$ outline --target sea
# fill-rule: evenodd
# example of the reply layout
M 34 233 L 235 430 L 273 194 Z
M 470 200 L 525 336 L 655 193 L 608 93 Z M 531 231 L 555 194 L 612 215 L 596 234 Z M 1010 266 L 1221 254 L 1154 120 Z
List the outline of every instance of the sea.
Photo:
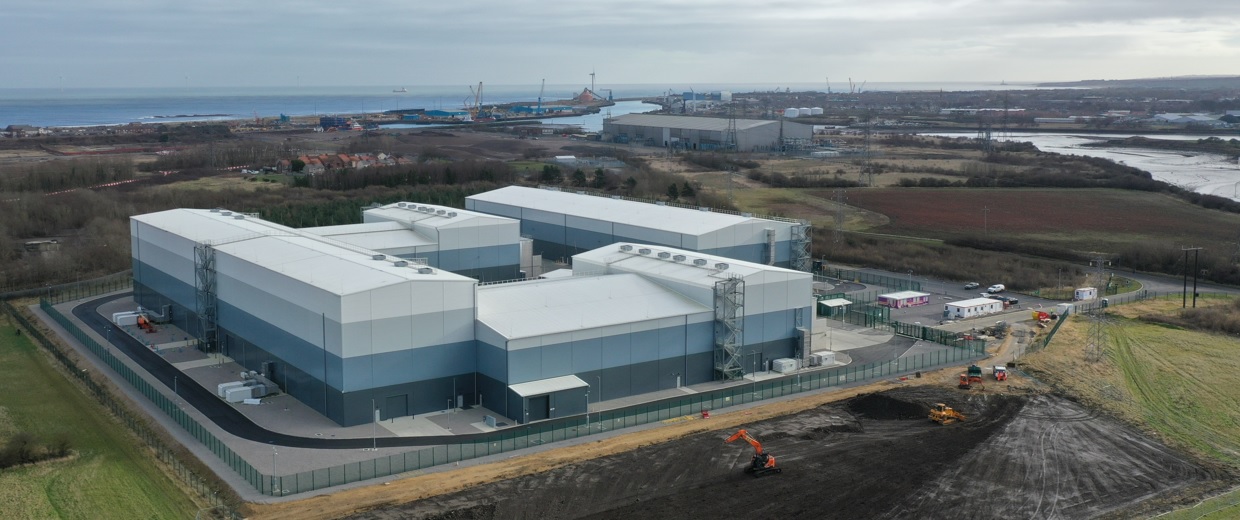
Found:
M 15 124 L 42 127 L 75 127 L 168 122 L 211 121 L 277 117 L 282 114 L 293 116 L 375 113 L 404 109 L 456 109 L 473 103 L 477 86 L 390 86 L 321 87 L 301 86 L 275 87 L 61 88 L 0 88 L 0 128 Z M 650 98 L 669 93 L 727 91 L 735 93 L 785 91 L 847 92 L 848 85 L 819 83 L 757 84 L 752 83 L 676 84 L 627 84 L 599 86 L 593 90 L 600 95 L 621 99 Z M 486 104 L 523 102 L 537 103 L 541 91 L 544 102 L 572 99 L 589 85 L 534 85 L 483 85 L 482 102 Z M 889 82 L 856 85 L 866 91 L 957 91 L 1023 89 L 1037 88 L 1035 83 L 975 82 Z

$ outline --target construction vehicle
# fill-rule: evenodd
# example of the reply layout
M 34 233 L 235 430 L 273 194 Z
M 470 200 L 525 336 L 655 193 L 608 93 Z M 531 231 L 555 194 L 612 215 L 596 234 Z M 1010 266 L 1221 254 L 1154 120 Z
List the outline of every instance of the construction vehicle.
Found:
M 968 375 L 964 373 L 959 375 L 959 379 L 958 388 L 961 389 L 967 390 L 971 389 L 971 384 L 969 380 Z
M 969 366 L 967 371 L 968 379 L 969 383 L 983 383 L 982 368 L 979 366 L 974 364 Z
M 941 425 L 945 425 L 954 422 L 965 420 L 965 416 L 942 403 L 936 403 L 929 412 L 929 419 Z
M 1006 381 L 1007 377 L 1007 371 L 1005 366 L 1000 365 L 996 365 L 993 369 L 993 373 L 994 377 L 997 381 Z
M 147 333 L 152 333 L 156 332 L 154 325 L 143 315 L 139 315 L 136 322 L 138 327 L 143 330 Z
M 775 457 L 763 450 L 761 443 L 754 438 L 745 429 L 740 429 L 734 434 L 726 439 L 724 443 L 730 443 L 739 439 L 743 439 L 753 447 L 755 452 L 750 464 L 744 471 L 756 477 L 774 473 L 782 473 L 782 468 L 777 468 Z

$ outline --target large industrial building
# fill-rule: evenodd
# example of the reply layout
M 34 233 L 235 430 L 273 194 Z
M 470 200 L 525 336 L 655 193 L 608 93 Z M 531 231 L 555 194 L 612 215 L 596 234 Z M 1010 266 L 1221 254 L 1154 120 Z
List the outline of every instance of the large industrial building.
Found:
M 742 152 L 765 152 L 782 150 L 785 142 L 803 142 L 813 139 L 813 126 L 782 120 L 733 119 L 686 116 L 639 114 L 627 114 L 604 120 L 602 140 L 612 142 L 631 143 L 687 150 L 722 150 L 729 149 Z
M 372 399 L 382 420 L 476 403 L 520 423 L 582 413 L 590 400 L 611 399 L 707 381 L 736 379 L 774 359 L 807 355 L 812 281 L 809 273 L 682 249 L 634 243 L 610 244 L 573 257 L 573 276 L 486 285 L 474 279 L 358 245 L 357 235 L 324 228 L 297 230 L 229 211 L 177 209 L 132 217 L 131 226 L 136 301 L 248 369 L 260 371 L 295 398 L 343 426 L 373 421 Z M 470 250 L 469 239 L 486 242 L 487 232 L 468 234 L 450 249 Z M 354 244 L 331 238 L 351 236 Z
M 377 252 L 409 260 L 422 260 L 425 264 L 484 281 L 514 280 L 521 277 L 521 243 L 519 222 L 509 218 L 446 207 L 401 202 L 364 210 L 362 224 L 306 228 L 302 230 Z
M 591 194 L 587 192 L 568 192 L 553 188 L 534 188 L 510 186 L 467 197 L 466 209 L 520 220 L 520 234 L 533 238 L 533 253 L 548 259 L 566 259 L 576 254 L 620 242 L 628 242 L 665 246 L 751 262 L 806 271 L 811 270 L 809 222 L 788 219 L 762 218 L 747 214 L 735 214 L 701 208 L 697 209 Z

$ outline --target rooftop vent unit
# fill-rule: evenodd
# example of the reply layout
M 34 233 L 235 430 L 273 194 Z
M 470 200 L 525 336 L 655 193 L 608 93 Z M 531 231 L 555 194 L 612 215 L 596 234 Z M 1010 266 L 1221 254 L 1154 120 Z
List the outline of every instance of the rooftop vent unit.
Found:
M 712 211 L 711 208 L 707 207 L 698 207 L 699 211 L 707 212 L 711 212 Z
M 743 212 L 740 214 L 742 217 L 749 218 L 753 217 L 753 214 L 748 212 Z
M 441 209 L 435 212 L 438 215 L 446 215 L 446 210 Z
M 418 269 L 418 273 L 421 274 L 434 274 L 434 270 L 432 268 L 426 267 L 422 267 Z
M 708 262 L 704 259 L 694 259 L 693 264 L 696 266 L 702 267 L 706 265 L 707 263 Z
M 221 208 L 214 208 L 209 211 L 213 213 L 217 213 L 221 212 Z
M 417 211 L 424 212 L 428 212 L 432 211 L 432 209 L 428 207 L 423 206 L 419 206 Z
M 668 204 L 664 201 L 655 201 L 656 205 L 662 206 L 666 206 Z
M 621 200 L 622 197 L 617 195 L 613 195 L 609 198 L 616 200 Z
M 647 248 L 642 248 L 638 250 L 638 253 L 642 255 L 648 255 L 652 252 L 651 249 Z
M 392 264 L 396 267 L 406 267 L 409 265 L 407 261 L 400 260 L 402 261 L 397 261 Z
M 685 261 L 687 257 L 684 255 L 673 255 L 672 260 L 677 262 L 681 262 Z
M 232 217 L 236 220 L 243 220 L 247 217 L 245 215 L 241 214 L 237 214 Z
M 398 204 L 397 202 L 397 207 L 403 208 L 407 206 L 407 203 L 403 202 L 399 202 Z
M 374 254 L 376 255 L 372 255 L 372 259 L 375 260 L 384 260 L 386 259 L 386 255 L 380 254 Z
M 727 263 L 715 263 L 714 267 L 719 270 L 727 270 L 729 266 Z
M 576 191 L 576 194 L 580 195 L 584 195 L 587 193 L 584 191 Z
M 231 216 L 233 212 L 229 211 L 222 211 L 219 213 L 223 216 Z
M 668 252 L 660 252 L 657 254 L 658 258 L 663 259 L 665 260 L 670 258 L 671 254 Z
M 455 212 L 448 212 L 446 216 L 449 217 L 456 217 L 458 214 Z
M 625 244 L 620 246 L 620 251 L 626 252 L 630 252 L 634 249 L 632 245 Z

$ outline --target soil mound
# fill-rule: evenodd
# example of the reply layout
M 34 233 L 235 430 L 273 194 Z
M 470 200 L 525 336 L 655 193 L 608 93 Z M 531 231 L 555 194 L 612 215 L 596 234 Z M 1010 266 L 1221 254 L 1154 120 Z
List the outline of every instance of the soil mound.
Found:
M 929 410 L 925 405 L 897 399 L 885 394 L 867 394 L 849 400 L 848 409 L 852 412 L 867 419 L 878 420 L 899 420 L 926 419 Z

